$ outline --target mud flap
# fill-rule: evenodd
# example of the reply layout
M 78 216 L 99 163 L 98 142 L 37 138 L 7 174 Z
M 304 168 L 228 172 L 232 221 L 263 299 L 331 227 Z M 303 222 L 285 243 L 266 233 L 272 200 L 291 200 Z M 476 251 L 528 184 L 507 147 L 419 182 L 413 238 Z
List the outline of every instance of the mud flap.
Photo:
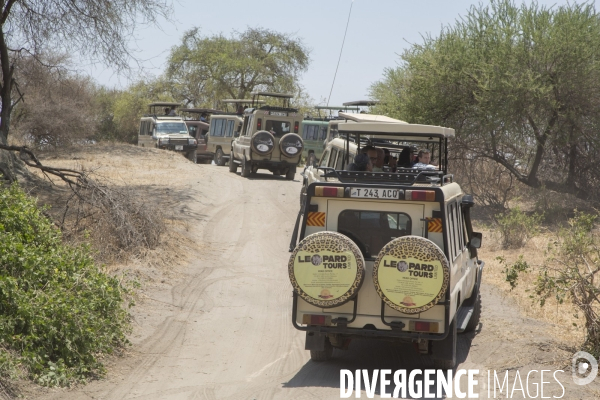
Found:
M 452 369 L 456 365 L 457 351 L 457 340 L 456 317 L 455 317 L 449 327 L 449 332 L 445 339 L 436 341 L 432 341 L 432 358 L 439 360 L 444 360 L 448 364 L 452 365 Z
M 307 331 L 306 333 L 305 350 L 324 351 L 325 349 L 325 342 L 327 338 L 325 334 L 316 332 L 311 332 Z

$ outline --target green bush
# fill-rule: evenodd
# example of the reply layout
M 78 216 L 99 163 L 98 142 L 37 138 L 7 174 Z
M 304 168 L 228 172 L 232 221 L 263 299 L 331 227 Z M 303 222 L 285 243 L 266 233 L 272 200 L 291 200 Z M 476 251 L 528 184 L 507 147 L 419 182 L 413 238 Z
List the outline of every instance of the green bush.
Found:
M 535 213 L 531 215 L 521 211 L 519 207 L 516 207 L 509 210 L 509 212 L 504 214 L 498 214 L 495 216 L 501 235 L 504 248 L 517 248 L 521 247 L 526 243 L 528 239 L 538 234 L 540 224 L 543 218 L 542 214 Z
M 8 188 L 0 188 L 0 360 L 4 359 L 3 365 L 9 365 L 8 359 L 13 359 L 29 373 L 31 378 L 44 385 L 67 385 L 104 372 L 100 357 L 127 343 L 126 334 L 130 328 L 128 312 L 123 308 L 125 290 L 116 279 L 100 271 L 94 264 L 87 246 L 71 246 L 63 244 L 60 231 L 44 216 L 33 200 L 15 184 Z

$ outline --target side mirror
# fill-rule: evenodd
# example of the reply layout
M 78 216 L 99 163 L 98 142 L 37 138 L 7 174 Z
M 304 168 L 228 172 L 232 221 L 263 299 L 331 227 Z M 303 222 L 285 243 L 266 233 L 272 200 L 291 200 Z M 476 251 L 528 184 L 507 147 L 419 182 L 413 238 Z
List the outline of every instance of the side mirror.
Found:
M 472 235 L 472 237 L 470 243 L 470 247 L 475 248 L 480 248 L 482 243 L 482 233 L 477 232 L 473 232 Z

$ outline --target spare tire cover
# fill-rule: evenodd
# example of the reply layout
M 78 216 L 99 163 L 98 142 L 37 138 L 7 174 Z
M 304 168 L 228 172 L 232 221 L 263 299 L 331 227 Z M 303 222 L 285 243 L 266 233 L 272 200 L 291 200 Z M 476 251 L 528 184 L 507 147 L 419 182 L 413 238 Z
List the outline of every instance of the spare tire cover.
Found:
M 288 133 L 281 138 L 279 144 L 281 152 L 286 156 L 291 158 L 296 156 L 302 153 L 303 149 L 303 142 L 302 138 L 298 135 L 294 133 Z
M 289 277 L 294 289 L 303 300 L 315 306 L 326 308 L 339 306 L 354 298 L 361 286 L 365 276 L 364 259 L 357 245 L 349 238 L 337 232 L 324 231 L 312 234 L 303 239 L 294 250 L 289 260 L 288 267 Z
M 275 141 L 273 136 L 270 132 L 266 131 L 258 131 L 254 133 L 251 140 L 252 150 L 256 152 L 261 155 L 267 155 L 271 153 L 274 149 Z
M 435 305 L 445 295 L 449 281 L 449 263 L 441 249 L 428 239 L 417 236 L 403 236 L 393 240 L 383 247 L 373 265 L 373 281 L 377 292 L 380 297 L 389 307 L 406 314 L 414 314 L 426 311 Z

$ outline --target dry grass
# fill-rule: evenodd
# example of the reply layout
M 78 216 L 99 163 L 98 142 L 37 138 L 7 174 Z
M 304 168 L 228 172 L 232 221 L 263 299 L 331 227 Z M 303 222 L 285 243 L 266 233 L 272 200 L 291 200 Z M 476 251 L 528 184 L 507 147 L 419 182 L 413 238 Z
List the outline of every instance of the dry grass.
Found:
M 34 195 L 38 196 L 39 202 L 51 206 L 49 214 L 63 230 L 65 237 L 72 242 L 87 242 L 92 244 L 98 261 L 107 265 L 108 270 L 133 273 L 138 280 L 153 281 L 168 276 L 175 265 L 184 265 L 188 258 L 189 249 L 194 244 L 185 236 L 190 224 L 181 212 L 181 203 L 186 197 L 181 195 L 184 189 L 176 178 L 188 172 L 178 170 L 189 165 L 181 155 L 154 149 L 144 149 L 125 144 L 106 143 L 83 147 L 74 147 L 48 152 L 40 152 L 38 156 L 44 165 L 73 169 L 86 172 L 99 184 L 99 188 L 109 193 L 105 201 L 99 203 L 97 194 L 93 190 L 83 194 L 87 202 L 81 202 L 58 178 L 53 178 L 54 190 L 34 190 Z M 31 172 L 41 175 L 38 170 Z
M 505 295 L 514 299 L 524 315 L 547 322 L 552 336 L 558 340 L 573 346 L 578 346 L 584 341 L 585 333 L 583 326 L 583 320 L 575 318 L 576 309 L 574 305 L 567 300 L 561 305 L 555 298 L 549 298 L 543 308 L 531 297 L 540 268 L 545 262 L 547 257 L 546 252 L 549 243 L 554 237 L 552 232 L 546 231 L 538 236 L 531 238 L 521 249 L 502 249 L 499 231 L 492 229 L 485 229 L 483 246 L 479 253 L 479 257 L 486 262 L 484 276 L 485 282 L 498 287 Z M 518 281 L 518 285 L 512 291 L 503 271 L 505 265 L 511 265 L 518 259 L 519 255 L 523 255 L 525 260 L 531 266 L 529 273 L 521 274 Z M 503 265 L 495 257 L 504 257 L 506 261 Z

